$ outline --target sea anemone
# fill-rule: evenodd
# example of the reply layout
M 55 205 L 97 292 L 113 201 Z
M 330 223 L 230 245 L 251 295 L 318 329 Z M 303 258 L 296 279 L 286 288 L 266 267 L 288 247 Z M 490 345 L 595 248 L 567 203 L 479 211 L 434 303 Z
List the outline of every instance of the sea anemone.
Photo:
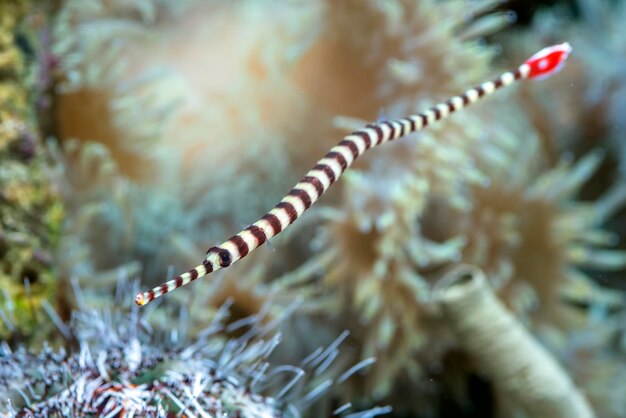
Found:
M 83 1 L 70 0 L 62 3 L 53 20 L 53 39 L 52 52 L 58 64 L 56 71 L 57 84 L 56 89 L 58 134 L 61 140 L 68 138 L 101 142 L 107 146 L 125 174 L 135 178 L 154 174 L 150 165 L 155 163 L 155 147 L 181 93 L 175 77 L 163 67 L 133 75 L 129 74 L 127 50 L 132 44 L 153 36 L 156 23 L 172 12 L 165 2 L 153 1 L 126 2 L 93 0 Z
M 583 389 L 598 416 L 610 418 L 623 418 L 626 405 L 623 396 L 623 381 L 626 371 L 624 336 L 624 300 L 622 292 L 606 289 L 596 289 L 594 293 L 584 292 L 584 299 L 579 299 L 577 306 L 577 325 L 567 333 L 553 327 L 540 327 L 535 331 L 542 342 L 568 371 L 579 387 Z
M 516 143 L 515 131 L 523 131 L 528 125 L 523 117 L 513 120 L 500 117 L 518 108 L 505 102 L 506 97 L 499 97 L 498 108 L 490 111 L 468 110 L 437 127 L 371 153 L 346 176 L 343 184 L 344 198 L 338 208 L 322 210 L 329 220 L 312 246 L 323 250 L 306 266 L 317 264 L 316 274 L 329 288 L 336 289 L 348 316 L 364 327 L 355 333 L 362 344 L 363 358 L 375 353 L 386 359 L 368 378 L 368 390 L 381 397 L 389 393 L 398 375 L 424 376 L 415 353 L 420 347 L 434 347 L 432 337 L 423 333 L 428 283 L 418 271 L 433 271 L 459 259 L 465 242 L 463 236 L 430 237 L 431 222 L 421 221 L 422 217 L 432 216 L 434 203 L 440 202 L 462 213 L 470 210 L 473 201 L 466 190 L 486 184 L 487 177 L 477 162 L 480 154 L 496 160 L 506 147 Z M 456 93 L 487 77 L 493 51 L 459 35 L 476 22 L 459 1 L 441 4 L 394 1 L 382 6 L 375 2 L 346 2 L 337 7 L 328 5 L 324 29 L 302 59 L 303 77 L 299 82 L 310 89 L 313 99 L 340 116 L 335 120 L 338 125 L 354 128 L 382 110 L 390 116 L 400 115 Z M 317 61 L 333 68 L 331 80 L 337 80 L 336 88 L 316 89 Z M 290 279 L 300 276 L 297 272 L 283 282 L 287 287 Z M 489 11 L 490 2 L 477 4 Z

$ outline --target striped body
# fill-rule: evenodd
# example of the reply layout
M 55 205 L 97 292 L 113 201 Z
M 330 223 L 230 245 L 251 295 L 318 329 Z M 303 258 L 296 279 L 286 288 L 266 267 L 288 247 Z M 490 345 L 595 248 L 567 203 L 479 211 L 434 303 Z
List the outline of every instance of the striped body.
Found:
M 534 62 L 528 61 L 512 72 L 504 73 L 494 80 L 486 82 L 427 110 L 401 119 L 382 121 L 367 126 L 348 135 L 325 155 L 276 206 L 259 220 L 219 245 L 209 249 L 203 264 L 149 291 L 137 294 L 135 300 L 138 305 L 143 306 L 158 297 L 209 273 L 226 267 L 244 257 L 292 224 L 336 182 L 343 172 L 348 169 L 359 156 L 369 149 L 425 128 L 434 122 L 440 120 L 503 87 L 510 85 L 515 81 L 533 76 L 541 76 L 552 69 L 545 69 L 545 60 L 539 52 L 533 56 Z M 563 55 L 563 50 L 569 45 L 563 44 L 557 52 Z M 568 49 L 561 61 L 567 57 Z M 555 52 L 550 52 L 551 59 Z

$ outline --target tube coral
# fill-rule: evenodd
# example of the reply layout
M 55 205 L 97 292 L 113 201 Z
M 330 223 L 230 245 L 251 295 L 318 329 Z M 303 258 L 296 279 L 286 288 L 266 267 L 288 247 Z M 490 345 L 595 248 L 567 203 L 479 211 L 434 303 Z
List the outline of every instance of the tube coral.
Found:
M 568 375 L 556 361 L 530 334 L 502 304 L 480 270 L 466 266 L 461 266 L 448 274 L 437 283 L 434 295 L 435 302 L 440 304 L 444 315 L 460 344 L 476 362 L 481 372 L 490 377 L 497 389 L 507 401 L 520 406 L 532 417 L 548 416 L 556 418 L 591 418 L 596 416 L 583 396 L 576 388 Z

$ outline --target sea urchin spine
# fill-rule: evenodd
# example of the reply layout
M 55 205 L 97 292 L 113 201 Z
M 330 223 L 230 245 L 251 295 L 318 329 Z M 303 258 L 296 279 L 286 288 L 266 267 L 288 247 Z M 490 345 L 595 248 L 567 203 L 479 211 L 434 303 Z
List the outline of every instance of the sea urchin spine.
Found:
M 160 296 L 212 272 L 229 266 L 269 240 L 292 224 L 314 203 L 318 200 L 353 162 L 368 149 L 425 128 L 434 122 L 440 120 L 503 87 L 510 85 L 516 80 L 540 78 L 546 77 L 560 69 L 571 51 L 568 42 L 543 49 L 534 55 L 514 71 L 505 72 L 497 78 L 470 89 L 461 94 L 434 106 L 427 110 L 401 119 L 380 121 L 369 125 L 348 135 L 327 153 L 276 206 L 259 220 L 221 244 L 210 248 L 202 264 L 146 292 L 138 293 L 134 300 L 138 305 L 143 306 Z

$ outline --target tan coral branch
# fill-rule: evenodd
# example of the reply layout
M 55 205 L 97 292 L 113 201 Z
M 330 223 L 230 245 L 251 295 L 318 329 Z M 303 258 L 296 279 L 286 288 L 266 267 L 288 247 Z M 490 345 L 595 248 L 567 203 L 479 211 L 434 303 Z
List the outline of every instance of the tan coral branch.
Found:
M 573 418 L 590 418 L 595 416 L 588 403 L 575 386 L 568 375 L 548 352 L 542 347 L 497 298 L 480 269 L 466 265 L 459 267 L 444 277 L 434 290 L 434 299 L 441 307 L 443 315 L 449 322 L 460 344 L 478 364 L 481 371 L 487 375 L 506 398 L 525 410 L 530 417 Z

